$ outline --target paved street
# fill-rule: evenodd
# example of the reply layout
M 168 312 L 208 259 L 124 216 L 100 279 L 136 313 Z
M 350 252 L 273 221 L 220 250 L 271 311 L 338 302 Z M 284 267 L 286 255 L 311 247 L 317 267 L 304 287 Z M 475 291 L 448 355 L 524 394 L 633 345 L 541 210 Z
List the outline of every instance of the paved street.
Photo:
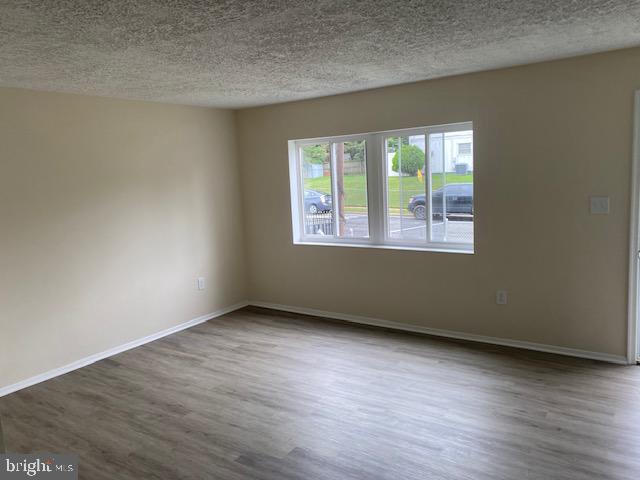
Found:
M 408 240 L 424 240 L 426 236 L 426 224 L 424 220 L 417 220 L 412 214 L 408 213 L 405 215 L 396 215 L 390 216 L 390 232 L 392 238 Z M 459 243 L 471 243 L 473 240 L 473 222 L 464 220 L 448 220 L 446 225 L 447 241 Z M 364 214 L 347 214 L 347 230 L 353 237 L 361 237 L 366 235 L 367 231 L 367 216 Z M 433 227 L 434 241 L 444 241 L 445 226 L 442 220 L 434 220 Z M 331 217 L 327 214 L 327 221 Z

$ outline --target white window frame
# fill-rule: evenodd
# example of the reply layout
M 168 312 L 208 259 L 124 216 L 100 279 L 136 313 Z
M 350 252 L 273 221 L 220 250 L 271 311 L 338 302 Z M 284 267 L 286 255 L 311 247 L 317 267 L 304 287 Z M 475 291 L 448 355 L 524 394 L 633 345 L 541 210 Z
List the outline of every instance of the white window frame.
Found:
M 419 242 L 410 240 L 392 239 L 388 236 L 387 197 L 386 186 L 388 182 L 385 149 L 385 138 L 397 136 L 425 135 L 425 193 L 431 192 L 431 167 L 429 159 L 429 134 L 444 133 L 465 130 L 473 130 L 473 123 L 469 121 L 451 124 L 360 134 L 293 140 L 288 141 L 293 243 L 300 245 L 325 245 L 440 252 L 473 254 L 475 246 L 475 226 L 473 243 L 458 243 L 431 240 L 432 221 L 430 193 L 425 195 L 427 206 L 427 240 Z M 365 140 L 365 153 L 369 232 L 369 238 L 356 238 L 322 237 L 315 235 L 306 235 L 304 229 L 304 186 L 300 158 L 300 151 L 303 146 L 324 143 L 335 143 Z M 334 173 L 334 149 L 330 147 L 333 208 L 337 210 L 336 179 Z M 472 142 L 472 153 L 476 142 Z

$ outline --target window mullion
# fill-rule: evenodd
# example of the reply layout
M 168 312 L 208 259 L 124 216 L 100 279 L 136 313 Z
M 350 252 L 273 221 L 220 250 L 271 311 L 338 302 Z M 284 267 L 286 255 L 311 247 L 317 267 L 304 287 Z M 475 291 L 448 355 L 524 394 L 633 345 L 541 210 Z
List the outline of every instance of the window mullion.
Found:
M 425 134 L 425 177 L 426 175 L 425 184 L 426 188 L 425 195 L 426 226 L 427 230 L 426 235 L 426 242 L 428 243 L 432 242 L 432 221 L 433 217 L 432 206 L 432 173 L 431 156 L 430 133 L 429 129 L 426 129 Z
M 336 154 L 335 149 L 337 144 L 333 141 L 329 143 L 330 161 L 331 183 L 332 188 L 331 189 L 333 212 L 332 210 L 333 232 L 333 238 L 339 238 L 339 233 L 340 221 L 338 212 L 340 211 L 340 200 L 337 187 L 338 185 L 336 173 Z
M 383 199 L 384 192 L 382 174 L 382 167 L 383 163 L 382 154 L 382 135 L 367 135 L 366 142 L 367 193 L 368 199 L 368 213 L 370 240 L 375 244 L 380 244 L 384 243 L 384 225 L 383 218 L 384 214 Z

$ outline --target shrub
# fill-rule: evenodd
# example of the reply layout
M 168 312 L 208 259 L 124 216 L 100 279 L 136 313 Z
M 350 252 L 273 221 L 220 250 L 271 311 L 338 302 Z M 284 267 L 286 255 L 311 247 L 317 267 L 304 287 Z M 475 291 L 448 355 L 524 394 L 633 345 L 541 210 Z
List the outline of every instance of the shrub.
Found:
M 425 159 L 425 153 L 418 147 L 414 145 L 402 145 L 401 150 L 396 152 L 392 160 L 392 171 L 399 172 L 399 153 L 401 154 L 402 164 L 402 173 L 414 176 L 424 167 Z

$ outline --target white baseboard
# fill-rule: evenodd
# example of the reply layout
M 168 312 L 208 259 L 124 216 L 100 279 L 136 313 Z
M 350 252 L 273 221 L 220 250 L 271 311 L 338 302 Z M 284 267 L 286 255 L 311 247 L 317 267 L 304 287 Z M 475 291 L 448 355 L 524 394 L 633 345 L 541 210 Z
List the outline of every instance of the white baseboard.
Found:
M 346 314 L 308 308 L 257 301 L 248 301 L 235 304 L 196 318 L 181 324 L 90 356 L 10 385 L 0 388 L 0 397 L 86 366 L 103 359 L 134 348 L 221 316 L 249 305 L 259 307 L 339 320 L 356 323 L 436 336 L 525 349 L 601 361 L 618 364 L 628 364 L 626 356 L 563 347 L 501 338 L 433 328 L 362 316 Z
M 104 351 L 94 354 L 71 363 L 7 386 L 0 388 L 0 397 L 7 395 L 14 392 L 89 365 L 103 359 L 137 347 L 172 334 L 192 327 L 212 319 L 218 317 L 247 306 L 249 302 L 242 302 L 217 310 L 213 312 L 193 319 L 181 324 Z
M 334 319 L 355 323 L 375 326 L 436 336 L 518 348 L 562 355 L 596 360 L 618 364 L 628 364 L 626 356 L 563 347 L 559 346 L 535 343 L 531 342 L 479 335 L 475 334 L 446 330 L 396 322 L 369 317 L 326 311 L 308 308 L 257 301 L 248 301 L 249 305 L 271 309 Z

